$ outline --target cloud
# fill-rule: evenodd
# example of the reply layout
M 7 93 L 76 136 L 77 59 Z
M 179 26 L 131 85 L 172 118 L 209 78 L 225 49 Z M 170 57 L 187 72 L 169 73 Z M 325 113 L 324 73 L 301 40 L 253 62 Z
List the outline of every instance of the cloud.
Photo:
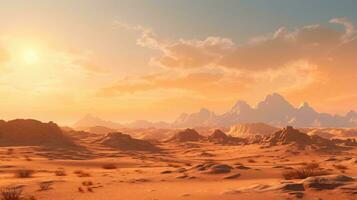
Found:
M 311 25 L 309 26 L 305 26 L 293 31 L 289 31 L 285 28 L 278 29 L 273 36 L 263 39 L 259 41 L 240 46 L 235 49 L 233 53 L 225 55 L 221 60 L 219 64 L 224 67 L 247 70 L 261 70 L 281 68 L 290 63 L 299 60 L 305 60 L 309 62 L 316 63 L 317 60 L 328 60 L 332 56 L 331 53 L 343 43 L 343 33 L 336 30 L 324 27 L 320 25 Z
M 357 62 L 355 58 L 357 53 L 357 43 L 356 32 L 354 24 L 345 18 L 334 18 L 329 21 L 330 24 L 342 25 L 342 29 L 333 26 L 316 24 L 299 27 L 292 29 L 281 27 L 271 34 L 255 37 L 245 43 L 237 44 L 231 39 L 217 36 L 212 36 L 202 39 L 181 39 L 174 40 L 165 38 L 156 33 L 151 29 L 140 26 L 121 26 L 141 33 L 137 41 L 137 45 L 157 50 L 159 54 L 152 57 L 150 61 L 151 65 L 160 66 L 165 73 L 148 79 L 143 76 L 119 81 L 111 86 L 102 90 L 114 95 L 135 94 L 157 90 L 173 90 L 188 91 L 203 98 L 211 98 L 221 96 L 221 98 L 232 98 L 245 96 L 249 99 L 262 98 L 266 93 L 277 92 L 287 95 L 290 99 L 302 101 L 309 101 L 323 109 L 329 106 L 331 96 L 343 96 L 349 93 L 357 93 L 357 89 L 353 84 L 357 78 Z M 210 80 L 200 80 L 199 76 L 210 77 Z
M 140 26 L 119 25 L 132 30 L 140 31 L 141 35 L 137 42 L 141 46 L 159 50 L 162 54 L 151 59 L 151 64 L 161 66 L 166 68 L 185 69 L 208 67 L 221 67 L 238 70 L 246 70 L 251 71 L 273 69 L 281 68 L 292 62 L 299 60 L 304 60 L 315 63 L 318 61 L 325 61 L 334 59 L 334 53 L 353 43 L 356 33 L 354 25 L 345 18 L 330 19 L 330 23 L 339 24 L 343 25 L 346 30 L 342 31 L 320 25 L 308 25 L 291 31 L 285 28 L 280 28 L 270 36 L 266 37 L 258 37 L 245 44 L 239 45 L 235 44 L 231 39 L 219 37 L 208 37 L 202 40 L 194 39 L 189 40 L 185 39 L 171 40 L 167 40 L 159 36 L 151 29 Z
M 347 18 L 334 18 L 330 20 L 330 23 L 340 24 L 344 26 L 345 28 L 345 33 L 344 37 L 345 41 L 349 41 L 355 39 L 356 37 L 356 32 L 354 24 L 350 22 Z
M 227 38 L 215 37 L 209 37 L 204 40 L 186 40 L 180 39 L 179 41 L 170 43 L 164 46 L 160 47 L 160 49 L 163 49 L 163 55 L 152 59 L 152 63 L 159 65 L 163 67 L 172 68 L 198 68 L 206 66 L 213 66 L 217 64 L 223 55 L 227 54 L 233 50 L 235 45 L 231 40 Z

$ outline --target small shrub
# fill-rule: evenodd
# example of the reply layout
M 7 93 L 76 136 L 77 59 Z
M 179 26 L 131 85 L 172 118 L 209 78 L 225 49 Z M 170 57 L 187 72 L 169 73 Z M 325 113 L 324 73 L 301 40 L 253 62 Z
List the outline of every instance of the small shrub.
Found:
M 32 177 L 32 176 L 34 172 L 33 170 L 25 169 L 18 169 L 20 170 L 16 170 L 15 173 L 15 177 L 20 178 L 28 178 Z
M 93 184 L 93 182 L 91 181 L 83 181 L 82 184 L 84 186 L 92 186 Z
M 107 170 L 111 169 L 115 169 L 118 167 L 116 165 L 112 163 L 107 163 L 109 164 L 105 164 L 101 167 L 104 169 L 109 169 Z
M 90 173 L 82 171 L 83 170 L 78 170 L 74 171 L 75 175 L 76 173 L 78 177 L 90 177 L 91 176 Z
M 23 190 L 22 187 L 7 187 L 3 189 L 2 188 L 0 192 L 1 194 L 1 200 L 20 200 L 22 195 Z
M 79 192 L 83 193 L 84 191 L 82 187 L 78 187 L 78 192 Z
M 53 183 L 54 182 L 47 181 L 45 182 L 43 182 L 39 183 L 40 191 L 48 190 L 52 188 L 51 187 Z
M 308 177 L 325 175 L 329 174 L 327 171 L 320 169 L 314 165 L 307 165 L 299 168 L 287 170 L 283 172 L 283 176 L 286 180 L 297 179 L 304 179 Z
M 63 170 L 56 170 L 55 173 L 56 176 L 66 176 L 67 175 L 65 171 Z

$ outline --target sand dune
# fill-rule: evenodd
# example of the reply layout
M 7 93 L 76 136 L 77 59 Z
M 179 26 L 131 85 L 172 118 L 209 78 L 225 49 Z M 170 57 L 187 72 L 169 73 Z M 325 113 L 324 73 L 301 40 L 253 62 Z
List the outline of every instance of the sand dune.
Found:
M 55 124 L 30 121 L 26 121 L 26 133 L 16 129 L 5 128 L 0 130 L 10 130 L 21 136 L 34 130 L 40 130 L 35 138 L 47 137 L 49 133 L 43 130 L 50 130 L 51 134 L 64 135 L 83 148 L 68 148 L 64 146 L 53 148 L 47 148 L 43 146 L 27 146 L 28 143 L 0 147 L 0 187 L 4 192 L 13 190 L 20 191 L 23 197 L 37 199 L 69 200 L 74 199 L 136 199 L 140 200 L 155 199 L 184 199 L 207 200 L 220 199 L 224 200 L 243 199 L 317 199 L 332 200 L 336 198 L 349 200 L 355 198 L 357 191 L 357 175 L 356 166 L 357 146 L 347 146 L 348 141 L 354 143 L 346 139 L 332 140 L 326 139 L 316 135 L 309 135 L 291 127 L 286 127 L 271 134 L 267 134 L 253 143 L 248 139 L 232 137 L 217 129 L 204 136 L 194 129 L 171 130 L 174 135 L 167 141 L 156 140 L 154 144 L 147 141 L 134 138 L 129 135 L 118 132 L 103 134 L 69 130 L 62 132 Z M 338 151 L 328 151 L 320 150 L 327 147 L 333 149 L 337 147 Z M 33 128 L 34 124 L 41 127 Z M 6 122 L 1 122 L 3 127 Z

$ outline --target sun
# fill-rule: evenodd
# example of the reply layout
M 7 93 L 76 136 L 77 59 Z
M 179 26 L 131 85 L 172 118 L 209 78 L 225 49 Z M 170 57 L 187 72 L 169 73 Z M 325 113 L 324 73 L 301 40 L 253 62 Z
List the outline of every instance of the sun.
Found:
M 33 49 L 26 49 L 23 53 L 23 58 L 25 62 L 29 64 L 33 64 L 39 61 L 39 55 L 37 51 Z

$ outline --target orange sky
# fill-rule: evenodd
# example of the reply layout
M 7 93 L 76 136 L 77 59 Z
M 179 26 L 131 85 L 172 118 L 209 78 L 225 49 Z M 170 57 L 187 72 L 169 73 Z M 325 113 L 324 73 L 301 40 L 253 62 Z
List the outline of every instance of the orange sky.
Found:
M 306 100 L 319 111 L 335 113 L 344 113 L 352 109 L 357 110 L 357 43 L 355 25 L 346 18 L 336 18 L 316 24 L 307 24 L 292 28 L 284 28 L 285 24 L 273 31 L 255 36 L 251 36 L 249 40 L 237 43 L 236 39 L 218 35 L 201 37 L 186 38 L 167 36 L 159 30 L 139 24 L 132 24 L 114 18 L 97 31 L 98 36 L 92 36 L 97 40 L 85 40 L 74 45 L 65 34 L 58 34 L 34 27 L 7 27 L 0 37 L 0 102 L 1 118 L 7 119 L 18 118 L 34 118 L 47 121 L 52 120 L 65 124 L 70 124 L 85 114 L 90 113 L 107 119 L 126 121 L 137 119 L 162 120 L 172 120 L 182 112 L 190 112 L 206 107 L 218 113 L 225 111 L 240 98 L 253 105 L 269 93 L 278 92 L 296 105 Z M 100 44 L 102 37 L 101 32 L 117 36 L 117 40 L 111 44 Z M 95 48 L 88 48 L 84 41 L 95 44 Z

